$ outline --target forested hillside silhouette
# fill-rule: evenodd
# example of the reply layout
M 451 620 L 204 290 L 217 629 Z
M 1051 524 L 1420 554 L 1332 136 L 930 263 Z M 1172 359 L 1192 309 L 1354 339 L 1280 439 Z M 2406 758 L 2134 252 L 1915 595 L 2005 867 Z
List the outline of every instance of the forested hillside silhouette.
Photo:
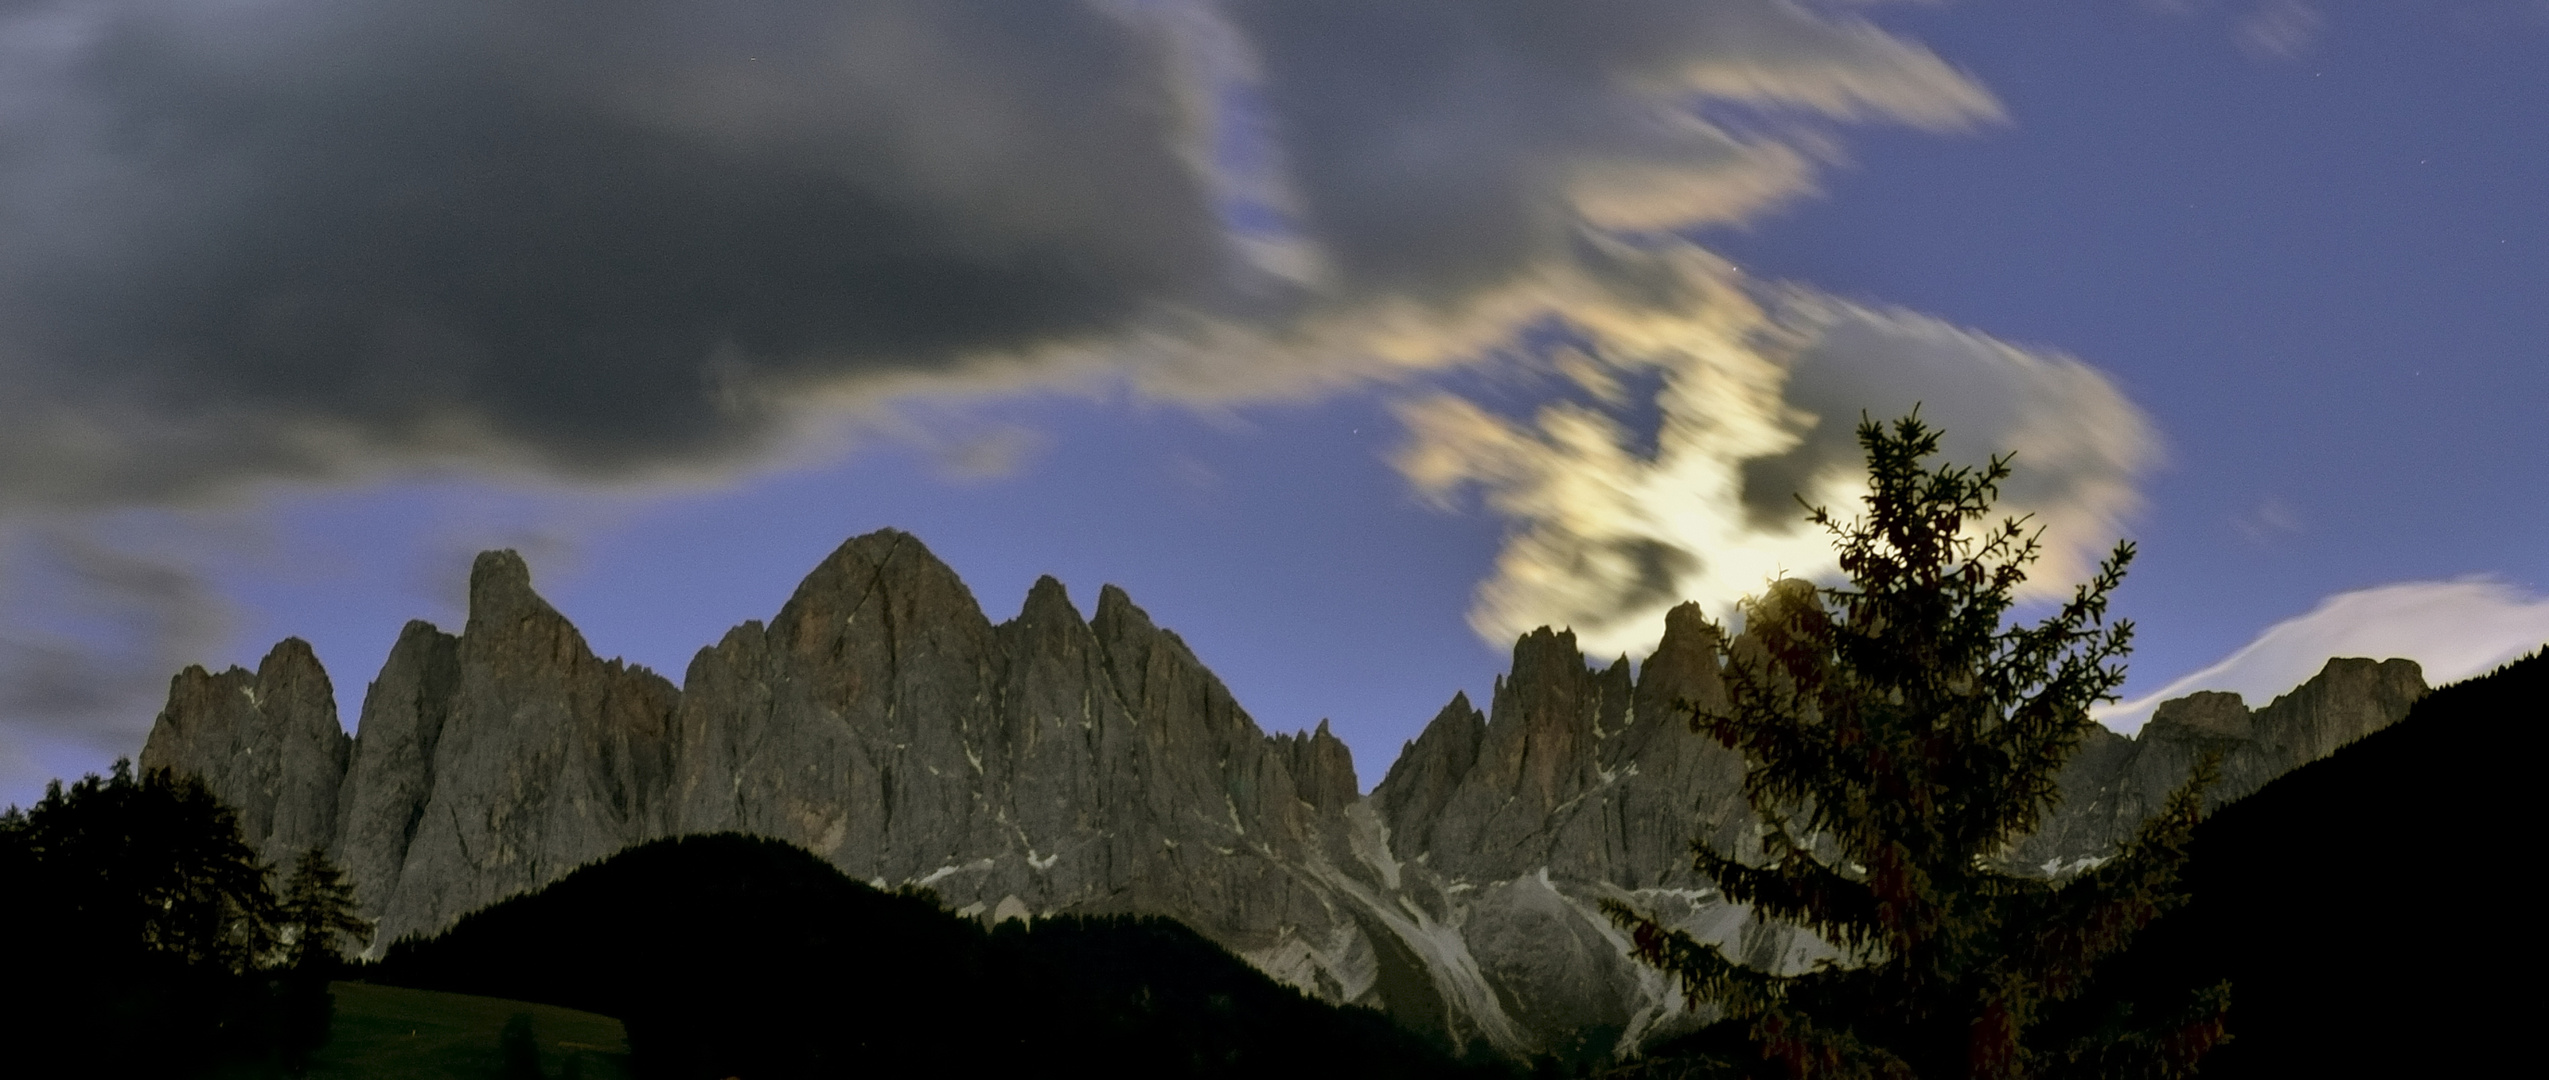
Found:
M 2071 1021 L 2084 1026 L 2108 1021 L 2158 988 L 2227 979 L 2231 985 L 2230 1042 L 2205 1061 L 2204 1077 L 2491 1075 L 2506 1071 L 2510 1039 L 2535 1019 L 2541 956 L 2538 892 L 2529 882 L 2538 821 L 2537 781 L 2549 717 L 2549 653 L 2537 653 L 2488 675 L 2440 688 L 2416 704 L 2407 717 L 2220 809 L 2198 827 L 2184 879 L 2194 903 L 2155 922 Z
M 949 912 L 923 891 L 888 892 L 857 882 L 801 848 L 765 838 L 720 834 L 657 841 L 625 851 L 539 890 L 474 913 L 437 938 L 397 942 L 364 976 L 372 981 L 557 1004 L 622 1018 L 639 1072 L 650 1080 L 888 1075 L 1037 1075 L 1094 1070 L 1121 1077 L 1447 1077 L 1504 1075 L 1502 1064 L 1463 1062 L 1369 1009 L 1330 1007 L 1277 983 L 1181 924 L 1158 918 L 1063 916 L 991 928 Z

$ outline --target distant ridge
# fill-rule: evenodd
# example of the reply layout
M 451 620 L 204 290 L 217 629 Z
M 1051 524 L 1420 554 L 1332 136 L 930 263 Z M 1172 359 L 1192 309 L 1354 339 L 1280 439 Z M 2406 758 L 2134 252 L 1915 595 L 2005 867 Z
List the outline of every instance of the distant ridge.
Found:
M 1670 612 L 1661 644 L 1633 673 L 1627 658 L 1588 668 L 1570 631 L 1525 634 L 1484 709 L 1456 695 L 1364 798 L 1347 748 L 1326 731 L 1268 736 L 1182 642 L 1110 585 L 1086 619 L 1053 578 L 1037 581 L 1016 619 L 993 624 L 958 577 L 909 534 L 885 530 L 848 540 L 815 569 L 769 623 L 746 622 L 694 657 L 679 689 L 652 671 L 594 657 L 578 631 L 533 591 L 527 565 L 511 551 L 481 554 L 472 570 L 468 623 L 458 635 L 410 622 L 366 693 L 357 738 L 342 734 L 325 671 L 297 638 L 278 645 L 256 672 L 180 672 L 141 761 L 196 773 L 234 805 L 268 859 L 323 845 L 345 865 L 381 938 L 426 933 L 632 845 L 667 836 L 732 830 L 790 841 L 864 882 L 927 885 L 964 913 L 992 920 L 1063 913 L 1165 915 L 1186 923 L 1276 978 L 1330 1001 L 1374 1005 L 1455 1045 L 1593 1059 L 1702 1022 L 1659 975 L 1627 959 L 1627 943 L 1594 905 L 1622 898 L 1767 966 L 1798 967 L 1830 953 L 1819 942 L 1725 904 L 1686 864 L 1693 836 L 1739 851 L 1754 840 L 1735 755 L 1689 732 L 1673 703 L 1723 701 L 1716 632 L 1691 604 Z M 2411 661 L 2342 661 L 2253 716 L 2239 702 L 2205 698 L 2156 720 L 2141 739 L 2102 739 L 2066 774 L 2063 810 L 2015 856 L 2054 869 L 2100 855 L 2183 769 L 2190 746 L 2220 741 L 2248 787 L 2397 719 L 2425 689 Z

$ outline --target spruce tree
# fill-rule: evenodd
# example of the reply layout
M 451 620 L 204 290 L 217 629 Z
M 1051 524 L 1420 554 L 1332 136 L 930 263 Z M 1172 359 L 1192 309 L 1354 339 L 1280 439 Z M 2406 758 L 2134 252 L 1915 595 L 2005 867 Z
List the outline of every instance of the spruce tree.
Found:
M 109 776 L 48 785 L 44 798 L 28 811 L 0 815 L 0 944 L 0 1037 L 10 1064 L 26 1075 L 189 1075 L 223 1058 L 263 1055 L 271 1024 L 263 965 L 273 953 L 275 902 L 268 888 L 269 872 L 240 834 L 236 816 L 197 781 L 156 769 L 136 778 L 128 762 L 118 760 Z
M 373 925 L 356 914 L 354 892 L 341 870 L 315 846 L 299 855 L 276 912 L 279 935 L 283 943 L 282 968 L 273 1005 L 275 1047 L 288 1071 L 298 1072 L 307 1066 L 309 1055 L 328 1041 L 334 1002 L 328 983 L 344 968 L 345 956 L 339 945 L 340 936 L 359 943 L 369 938 Z
M 287 964 L 292 970 L 331 972 L 345 960 L 340 938 L 359 944 L 368 940 L 373 924 L 357 915 L 354 893 L 343 872 L 316 846 L 299 855 L 279 907 L 277 922 L 287 945 Z
M 45 796 L 12 827 L 32 867 L 48 884 L 46 900 L 75 934 L 108 951 L 132 950 L 191 966 L 242 974 L 256 971 L 275 942 L 275 903 L 268 884 L 271 872 L 240 834 L 235 811 L 221 804 L 198 779 L 156 769 L 136 779 L 127 760 L 117 760 L 107 778 L 91 775 L 66 787 L 58 781 L 48 784 Z
M 1863 418 L 1857 432 L 1869 469 L 1864 514 L 1846 522 L 1818 507 L 1807 518 L 1833 535 L 1846 584 L 1826 589 L 1791 580 L 1742 605 L 1746 628 L 1723 648 L 1729 702 L 1720 710 L 1691 709 L 1691 727 L 1746 757 L 1745 794 L 1762 827 L 1757 851 L 1726 853 L 1695 843 L 1695 867 L 1758 917 L 1797 924 L 1844 954 L 1798 974 L 1754 969 L 1617 901 L 1605 904 L 1644 960 L 1676 978 L 1688 998 L 1723 1010 L 1682 1066 L 1732 1075 L 1847 1077 L 2185 1076 L 2223 1034 L 2226 985 L 2189 993 L 2158 1015 L 2049 1018 L 2148 922 L 2186 900 L 2177 883 L 2209 770 L 2200 771 L 2108 861 L 2058 881 L 2014 872 L 2001 858 L 2053 805 L 2059 770 L 2094 724 L 2087 709 L 2120 686 L 2132 625 L 2105 615 L 2134 550 L 2120 542 L 2089 582 L 2035 626 L 2007 622 L 2016 588 L 2039 553 L 2039 534 L 2022 517 L 1988 521 L 2011 459 L 2000 455 L 1983 467 L 1930 466 L 1940 435 L 1914 414 L 1886 426 Z

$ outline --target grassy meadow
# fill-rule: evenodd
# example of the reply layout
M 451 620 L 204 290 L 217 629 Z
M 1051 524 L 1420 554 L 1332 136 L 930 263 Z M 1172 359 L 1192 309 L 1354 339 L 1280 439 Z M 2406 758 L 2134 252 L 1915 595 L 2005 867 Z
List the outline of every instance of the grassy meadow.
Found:
M 620 1021 L 588 1012 L 497 998 L 346 982 L 330 984 L 336 1005 L 328 1042 L 314 1053 L 304 1076 L 313 1080 L 456 1080 L 505 1076 L 502 1033 L 513 1016 L 528 1014 L 543 1076 L 557 1080 L 628 1080 L 628 1046 Z M 273 1066 L 237 1068 L 217 1074 L 225 1080 L 257 1080 L 285 1074 Z

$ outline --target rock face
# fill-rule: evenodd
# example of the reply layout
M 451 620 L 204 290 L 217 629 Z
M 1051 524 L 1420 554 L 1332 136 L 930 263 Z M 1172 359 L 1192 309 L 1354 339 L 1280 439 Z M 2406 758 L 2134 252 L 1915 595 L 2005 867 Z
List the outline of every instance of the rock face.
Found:
M 407 624 L 365 697 L 353 758 L 339 794 L 339 830 L 334 849 L 368 915 L 378 917 L 400 888 L 410 847 L 434 793 L 436 753 L 441 732 L 449 717 L 459 686 L 458 639 L 418 620 Z
M 624 847 L 661 834 L 660 801 L 668 785 L 671 723 L 679 694 L 670 683 L 649 671 L 595 658 L 571 624 L 532 591 L 524 561 L 510 551 L 482 554 L 472 568 L 468 625 L 450 650 L 449 666 L 405 694 L 376 682 L 366 703 L 366 725 L 357 741 L 358 777 L 380 780 L 376 792 L 423 791 L 424 797 L 407 816 L 395 887 L 356 877 L 357 895 L 376 903 L 383 928 L 394 933 L 441 927 L 457 915 L 546 882 Z M 382 697 L 383 708 L 414 713 L 388 725 L 377 765 L 369 743 L 368 713 Z M 386 853 L 339 848 L 347 866 L 380 867 L 392 862 Z M 416 762 L 430 762 L 424 778 L 412 772 Z M 430 727 L 431 754 L 420 752 Z M 400 645 L 429 638 L 412 632 Z
M 1702 937 L 1737 946 L 1756 963 L 1793 967 L 1825 954 L 1818 942 L 1751 922 L 1689 870 L 1688 847 L 1696 837 L 1739 846 L 1752 838 L 1740 791 L 1741 761 L 1733 752 L 1690 734 L 1677 703 L 1723 704 L 1716 633 L 1693 604 L 1669 613 L 1665 638 L 1634 677 L 1626 658 L 1588 669 L 1571 633 L 1537 630 L 1517 642 L 1511 674 L 1499 680 L 1486 718 L 1458 696 L 1407 748 L 1369 800 L 1401 869 L 1393 876 L 1412 926 L 1384 925 L 1403 940 L 1458 939 L 1442 967 L 1477 973 L 1476 1003 L 1446 998 L 1479 1018 L 1480 1035 L 1568 1055 L 1600 1052 L 1691 1021 L 1674 989 L 1628 957 L 1628 943 L 1595 905 L 1612 897 L 1673 918 Z
M 216 675 L 193 665 L 173 677 L 168 704 L 157 719 L 139 760 L 143 769 L 170 768 L 199 775 L 239 816 L 243 834 L 264 860 L 285 865 L 307 848 L 331 846 L 337 833 L 338 809 L 335 793 L 346 772 L 350 742 L 338 721 L 333 686 L 307 642 L 289 637 L 271 649 L 254 674 L 235 667 Z
M 473 567 L 468 624 L 458 636 L 411 622 L 370 687 L 350 754 L 316 658 L 297 640 L 279 645 L 257 674 L 182 672 L 142 760 L 198 773 L 236 806 L 268 859 L 323 845 L 347 868 L 366 913 L 381 920 L 376 943 L 441 929 L 462 914 L 643 839 L 728 829 L 788 839 L 879 885 L 921 884 L 963 912 L 994 920 L 1062 912 L 1166 914 L 1190 923 L 1273 975 L 1329 1000 L 1375 1005 L 1461 1045 L 1595 1057 L 1699 1021 L 1663 979 L 1627 959 L 1628 944 L 1595 907 L 1620 898 L 1768 966 L 1797 969 L 1831 953 L 1811 937 L 1753 921 L 1687 868 L 1694 837 L 1736 852 L 1754 842 L 1736 755 L 1689 732 L 1679 703 L 1722 703 L 1718 633 L 1691 604 L 1674 610 L 1653 656 L 1588 668 L 1571 633 L 1540 630 L 1522 638 L 1484 713 L 1456 695 L 1365 797 L 1346 747 L 1326 731 L 1268 736 L 1183 643 L 1110 585 L 1086 619 L 1055 580 L 1038 581 L 1016 619 L 993 624 L 957 576 L 910 536 L 889 530 L 849 540 L 815 570 L 769 624 L 745 623 L 693 658 L 680 690 L 648 670 L 594 657 L 574 627 L 534 593 L 520 557 L 493 551 Z M 2316 681 L 2256 713 L 2208 694 L 2166 706 L 2143 738 L 2093 743 L 2064 779 L 2071 798 L 2023 853 L 2039 862 L 2096 856 L 2148 811 L 2206 746 L 2229 746 L 2241 790 L 2396 718 L 2423 688 L 2412 664 L 2338 660 Z
M 1040 913 L 1063 910 L 1175 912 L 1234 949 L 1254 955 L 1281 952 L 1299 928 L 1335 922 L 1306 867 L 1344 830 L 1343 807 L 1358 794 L 1346 748 L 1329 734 L 1268 739 L 1174 634 L 1158 629 L 1119 589 L 1102 591 L 1094 620 L 1085 620 L 1052 578 L 1037 582 L 1017 619 L 994 626 L 954 574 L 906 534 L 881 532 L 849 542 L 815 571 L 768 627 L 746 623 L 692 662 L 678 712 L 674 775 L 660 828 L 667 832 L 746 831 L 797 842 L 863 879 L 927 885 L 968 913 Z M 1341 994 L 1358 976 L 1323 938 L 1320 959 L 1297 972 L 1307 984 Z
M 2398 721 L 2427 690 L 2418 664 L 2404 659 L 2335 658 L 2303 685 L 2252 712 L 2236 693 L 2200 692 L 2161 704 L 2136 738 L 2101 731 L 2070 761 L 2060 780 L 2064 797 L 2041 827 L 2013 853 L 2017 862 L 2051 872 L 2108 854 L 2150 817 L 2205 757 L 2218 754 L 2218 778 L 2205 794 L 2208 808 L 2245 796 L 2284 773 L 2328 755 L 2340 746 Z

